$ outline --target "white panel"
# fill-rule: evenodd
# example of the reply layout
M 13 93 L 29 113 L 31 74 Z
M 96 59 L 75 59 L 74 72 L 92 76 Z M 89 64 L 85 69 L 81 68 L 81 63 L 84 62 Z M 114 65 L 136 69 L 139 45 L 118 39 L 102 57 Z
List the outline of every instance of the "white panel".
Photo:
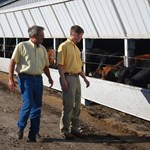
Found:
M 28 31 L 27 33 L 28 29 L 28 25 L 24 17 L 23 16 L 22 12 L 20 11 L 16 11 L 18 12 L 15 12 L 16 17 L 18 21 L 20 27 L 24 37 L 28 37 Z
M 1 24 L 0 25 L 0 37 L 5 37 L 5 34 Z
M 127 10 L 124 10 L 124 8 L 120 0 L 114 0 L 116 7 L 120 16 L 122 21 L 127 33 L 131 33 L 129 34 L 133 33 L 133 32 L 129 23 L 128 17 L 125 12 Z
M 101 35 L 106 35 L 107 33 L 105 25 L 102 19 L 99 18 L 101 18 L 100 15 L 101 15 L 98 8 L 97 9 L 96 4 L 96 0 L 95 1 L 95 2 L 90 0 L 87 0 L 85 1 L 89 11 L 91 15 L 96 27 L 99 34 L 99 35 L 103 36 Z
M 55 37 L 56 38 L 66 38 L 69 34 L 69 29 L 72 24 L 77 24 L 81 26 L 85 31 L 84 37 L 89 38 L 125 38 L 123 37 L 132 38 L 150 38 L 150 8 L 148 0 L 70 0 L 52 1 L 46 0 L 39 2 L 33 3 L 10 9 L 2 10 L 0 12 L 1 19 L 0 21 L 1 25 L 5 32 L 5 36 L 13 37 L 13 32 L 17 36 L 27 36 L 25 29 L 29 26 L 36 24 L 43 26 L 45 29 L 45 34 L 47 38 Z M 7 13 L 8 18 L 9 22 L 8 24 L 7 19 L 6 20 L 4 13 Z M 24 0 L 25 1 L 21 4 L 25 4 L 28 3 Z M 21 9 L 23 12 L 23 16 L 20 12 Z M 18 20 L 15 19 L 14 12 Z M 8 26 L 10 22 L 11 27 Z M 29 14 L 31 10 L 32 14 Z M 19 25 L 18 27 L 17 21 L 18 21 Z
M 8 23 L 6 18 L 4 14 L 0 14 L 0 20 L 1 26 L 3 30 L 5 35 L 3 36 L 8 37 L 13 37 L 13 35 Z M 1 37 L 2 37 L 2 36 L 1 35 Z
M 30 11 L 32 15 L 34 18 L 34 20 L 35 24 L 41 26 L 45 28 L 45 37 L 50 37 L 50 34 L 45 23 L 43 19 L 44 19 L 41 15 L 41 14 L 38 8 L 33 8 L 35 9 L 30 9 Z
M 117 13 L 112 4 L 110 1 L 111 0 L 106 0 L 108 8 L 109 9 L 104 9 L 107 10 L 106 13 L 108 16 L 110 24 L 108 25 L 113 26 L 110 28 L 112 28 L 114 36 L 117 35 L 123 34 L 122 35 L 124 34 L 122 28 L 121 27 L 121 23 L 120 25 L 119 19 L 117 15 Z
M 0 71 L 7 72 L 8 74 L 9 70 L 9 66 L 10 60 L 9 58 L 4 58 L 0 57 Z
M 69 35 L 69 31 L 70 27 L 74 24 L 72 20 L 69 15 L 69 13 L 68 13 L 66 8 L 64 4 L 62 3 L 63 4 L 54 5 L 53 8 L 54 12 L 55 10 L 55 14 L 56 14 L 60 24 L 63 30 L 66 37 L 70 36 Z
M 83 28 L 85 32 L 84 37 L 96 37 L 98 36 L 96 32 L 94 27 L 93 26 L 92 22 L 86 9 L 85 6 L 82 1 L 76 0 L 78 1 L 74 1 L 67 3 L 66 4 L 68 9 L 71 16 L 74 21 L 74 23 L 80 25 L 82 28 L 83 26 Z
M 146 31 L 146 29 L 143 23 L 143 20 L 141 15 L 142 7 L 140 11 L 139 7 L 143 2 L 143 1 L 144 0 L 140 1 L 139 6 L 137 5 L 137 0 L 134 0 L 130 1 L 128 0 L 128 1 L 131 11 L 133 15 L 133 18 L 130 18 L 131 21 L 133 19 L 134 20 L 136 25 L 137 25 L 138 31 L 137 33 L 139 34 L 140 33 L 145 33 Z
M 150 121 L 150 90 L 140 88 L 132 86 L 116 83 L 108 81 L 105 81 L 100 79 L 96 79 L 88 77 L 89 82 L 90 80 L 91 86 L 88 88 L 87 89 L 84 82 L 81 78 L 82 92 L 82 97 L 86 99 L 89 99 L 96 102 L 101 104 L 112 108 L 118 110 L 135 116 L 141 118 L 145 119 Z
M 150 10 L 148 5 L 148 1 L 142 0 L 131 0 L 133 1 L 127 0 L 114 0 L 115 3 L 118 11 L 122 20 L 124 26 L 127 32 L 127 37 L 137 37 L 141 36 L 142 37 L 146 35 L 148 36 L 149 35 L 148 31 L 150 30 L 149 23 L 150 25 Z
M 129 1 L 127 0 L 120 0 L 122 1 L 118 0 L 115 0 L 116 6 L 121 17 L 122 21 L 124 25 L 128 35 L 136 33 L 139 33 L 139 29 L 136 22 L 135 18 L 133 14 L 133 10 L 132 12 L 133 8 L 131 11 L 131 7 L 132 8 L 135 6 L 131 6 Z
M 139 6 L 139 11 L 140 11 L 144 26 L 145 26 L 146 30 L 146 32 L 150 33 L 150 7 L 147 0 L 143 0 L 143 3 L 141 0 L 137 0 L 138 8 Z
M 100 14 L 101 12 L 103 16 L 102 17 L 102 18 L 107 29 L 108 34 L 113 35 L 114 33 L 113 29 L 114 31 L 115 29 L 116 28 L 114 24 L 113 17 L 109 8 L 106 0 L 104 1 L 102 0 L 98 1 L 101 3 L 97 3 L 99 2 L 97 1 L 96 6 L 98 4 L 97 8 L 98 7 L 102 7 L 98 10 L 101 10 Z
M 13 13 L 6 13 L 6 15 L 9 21 L 10 26 L 11 24 L 11 28 L 13 31 L 13 33 L 15 37 L 23 37 L 22 33 L 20 29 L 20 26 L 19 26 L 15 17 Z
M 33 26 L 35 23 L 31 15 L 29 10 L 23 10 L 24 18 L 25 16 L 26 22 L 27 22 L 29 27 Z
M 82 78 L 80 78 L 81 82 L 82 94 L 82 98 L 87 99 L 92 101 L 106 106 L 135 116 L 150 121 L 150 90 L 143 89 L 136 87 L 131 86 L 112 82 L 108 81 L 104 81 L 104 80 L 87 77 L 91 84 L 89 88 L 86 88 L 85 82 L 84 82 Z M 54 81 L 54 85 L 53 88 L 58 90 L 62 90 L 61 89 L 59 82 L 59 76 L 58 71 L 54 69 L 50 69 L 50 71 Z M 8 72 L 8 67 L 10 59 L 2 58 L 0 56 L 0 63 L 1 61 L 0 67 L 0 71 Z M 49 87 L 49 84 L 47 78 L 45 74 L 43 74 L 43 83 L 44 85 Z
M 97 11 L 98 10 L 100 15 L 99 20 L 100 18 L 103 22 L 106 29 L 107 34 L 108 34 L 112 35 L 113 33 L 111 26 L 111 22 L 109 22 L 110 17 L 109 19 L 107 15 L 109 14 L 106 13 L 106 9 L 108 9 L 107 6 L 106 1 L 98 0 L 96 2 Z
M 150 97 L 150 90 L 142 89 L 140 88 L 127 85 L 116 83 L 108 81 L 104 81 L 104 80 L 87 77 L 91 84 L 89 88 L 86 88 L 86 87 L 85 83 L 81 77 L 80 81 L 81 79 L 82 97 L 83 99 L 87 99 L 100 104 L 132 115 L 150 121 L 150 103 L 149 105 Z M 61 88 L 59 82 L 59 75 L 57 70 L 53 69 L 51 69 L 51 73 L 55 82 L 53 88 L 61 91 Z M 49 86 L 49 84 L 46 76 L 43 73 L 43 83 L 45 86 Z
M 91 1 L 92 0 L 85 0 L 86 4 L 91 15 L 97 30 L 100 36 L 106 36 L 104 37 L 113 36 L 118 36 L 124 35 L 120 24 L 115 11 L 110 0 L 108 0 L 101 2 L 99 0 L 95 0 Z M 101 4 L 102 3 L 104 5 L 102 6 Z
M 0 13 L 3 13 L 12 11 L 16 11 L 20 10 L 27 9 L 35 7 L 40 7 L 56 4 L 69 1 L 71 0 L 19 0 L 14 3 L 10 3 L 12 4 L 6 5 L 6 6 L 1 8 L 0 11 L 1 9 Z
M 48 26 L 49 30 L 52 35 L 52 37 L 64 37 L 64 36 L 61 29 L 55 16 L 50 6 L 45 6 L 47 7 L 43 7 L 42 6 L 41 11 L 45 19 Z
M 60 74 L 59 76 L 58 70 L 54 69 L 50 69 L 51 75 L 52 76 L 54 81 L 53 88 L 57 90 L 61 91 L 60 82 L 59 84 L 59 80 Z M 45 74 L 43 72 L 43 84 L 48 87 L 50 86 L 50 85 L 47 78 Z

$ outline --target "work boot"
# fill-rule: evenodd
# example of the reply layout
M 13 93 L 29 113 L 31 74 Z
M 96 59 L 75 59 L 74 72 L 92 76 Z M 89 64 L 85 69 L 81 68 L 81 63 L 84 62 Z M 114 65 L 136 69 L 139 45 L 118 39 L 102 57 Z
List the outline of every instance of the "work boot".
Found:
M 83 133 L 77 132 L 73 132 L 72 134 L 78 138 L 85 138 L 85 135 Z
M 39 133 L 35 134 L 34 134 L 31 132 L 29 132 L 28 138 L 27 142 L 43 142 L 44 140 Z
M 17 139 L 19 140 L 23 139 L 23 135 L 24 131 L 23 129 L 19 129 L 19 131 L 17 133 Z
M 36 141 L 39 142 L 44 142 L 44 138 L 38 133 L 36 135 Z
M 29 131 L 28 138 L 27 142 L 36 142 L 36 133 L 35 133 L 31 131 Z
M 62 137 L 68 140 L 74 140 L 75 138 L 75 136 L 71 133 L 65 133 L 61 135 L 64 136 Z

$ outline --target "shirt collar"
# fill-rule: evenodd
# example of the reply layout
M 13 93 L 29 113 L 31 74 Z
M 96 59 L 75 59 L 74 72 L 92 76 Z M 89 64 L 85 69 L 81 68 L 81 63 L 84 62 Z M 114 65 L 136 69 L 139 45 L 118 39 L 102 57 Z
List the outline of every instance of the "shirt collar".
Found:
M 31 40 L 32 39 L 29 39 L 29 43 L 30 43 L 32 47 L 37 48 L 41 45 L 38 46 L 34 44 Z
M 73 43 L 71 44 L 76 45 L 72 40 L 68 38 L 67 41 Z

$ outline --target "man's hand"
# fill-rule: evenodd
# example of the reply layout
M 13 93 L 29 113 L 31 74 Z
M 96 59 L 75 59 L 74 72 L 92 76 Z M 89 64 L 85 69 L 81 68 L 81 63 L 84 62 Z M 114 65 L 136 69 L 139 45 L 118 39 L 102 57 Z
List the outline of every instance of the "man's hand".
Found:
M 16 85 L 14 80 L 10 79 L 9 78 L 8 85 L 9 89 L 14 92 L 15 90 Z
M 90 85 L 90 82 L 85 78 L 84 80 L 86 84 L 87 89 Z
M 63 91 L 66 91 L 68 89 L 68 85 L 66 79 L 65 78 L 61 78 L 60 76 L 60 84 Z
M 51 79 L 53 78 L 49 78 L 50 88 L 53 86 L 54 81 Z

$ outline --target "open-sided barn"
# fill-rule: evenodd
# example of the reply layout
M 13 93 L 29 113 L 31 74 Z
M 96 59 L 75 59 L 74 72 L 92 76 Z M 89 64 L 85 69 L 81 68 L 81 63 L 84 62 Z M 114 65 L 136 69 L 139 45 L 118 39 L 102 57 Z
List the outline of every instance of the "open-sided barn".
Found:
M 56 53 L 57 51 L 58 45 L 69 36 L 69 30 L 70 26 L 77 24 L 83 27 L 85 32 L 82 42 L 78 45 L 81 50 L 84 63 L 84 70 L 86 71 L 86 75 L 89 76 L 95 71 L 101 61 L 103 57 L 108 57 L 111 59 L 105 64 L 114 65 L 116 62 L 111 61 L 115 58 L 124 60 L 124 64 L 127 68 L 133 63 L 131 58 L 137 55 L 150 54 L 150 25 L 150 0 L 75 0 L 7 0 L 1 1 L 0 8 L 0 57 L 0 70 L 8 72 L 8 63 L 15 45 L 21 41 L 28 40 L 28 35 L 27 31 L 28 27 L 35 24 L 43 26 L 45 29 L 45 39 L 43 44 L 47 49 L 52 46 Z M 82 84 L 83 91 L 82 95 L 83 101 L 87 99 L 101 104 L 139 117 L 145 119 L 150 120 L 149 112 L 150 114 L 150 91 L 149 89 L 126 85 L 108 81 L 105 81 L 91 77 L 89 77 L 92 86 L 87 90 Z M 55 68 L 51 68 L 55 81 L 54 88 L 60 90 L 57 69 Z M 44 80 L 45 85 L 49 84 Z M 146 69 L 150 69 L 149 65 Z

